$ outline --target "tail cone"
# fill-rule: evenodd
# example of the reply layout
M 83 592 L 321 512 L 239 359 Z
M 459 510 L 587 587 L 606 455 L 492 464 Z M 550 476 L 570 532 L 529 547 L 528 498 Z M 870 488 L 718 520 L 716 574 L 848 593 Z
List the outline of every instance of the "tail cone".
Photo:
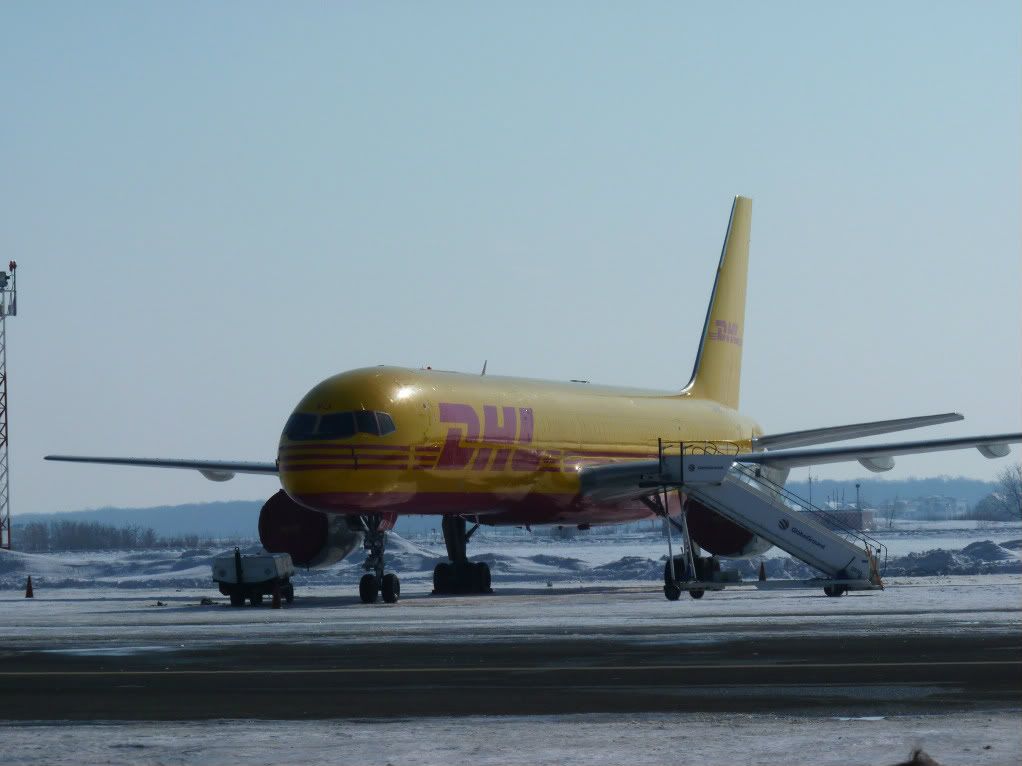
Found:
M 29 574 L 27 581 L 26 589 L 25 594 L 25 598 L 34 598 L 34 592 L 31 577 Z

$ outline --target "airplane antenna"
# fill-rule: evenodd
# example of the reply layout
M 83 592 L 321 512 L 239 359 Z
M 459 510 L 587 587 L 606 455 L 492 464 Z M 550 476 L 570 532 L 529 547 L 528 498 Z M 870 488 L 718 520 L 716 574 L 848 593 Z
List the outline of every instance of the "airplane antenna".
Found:
M 484 364 L 482 368 L 481 375 L 481 376 L 485 376 L 486 373 L 488 360 L 484 360 Z
M 8 402 L 6 356 L 6 317 L 17 315 L 16 292 L 16 262 L 11 260 L 8 267 L 9 272 L 0 271 L 0 548 L 9 550 L 11 546 L 10 500 L 8 438 Z

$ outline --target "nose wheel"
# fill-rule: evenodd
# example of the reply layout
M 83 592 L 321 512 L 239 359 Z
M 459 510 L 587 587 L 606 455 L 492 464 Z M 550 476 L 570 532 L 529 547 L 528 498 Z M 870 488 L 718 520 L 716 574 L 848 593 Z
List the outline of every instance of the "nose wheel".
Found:
M 377 516 L 368 516 L 361 519 L 365 531 L 364 548 L 369 552 L 362 567 L 367 571 L 361 578 L 359 584 L 359 595 L 362 603 L 376 603 L 380 597 L 387 603 L 396 603 L 400 596 L 400 581 L 395 573 L 385 573 L 384 556 L 386 533 L 379 529 L 381 519 Z

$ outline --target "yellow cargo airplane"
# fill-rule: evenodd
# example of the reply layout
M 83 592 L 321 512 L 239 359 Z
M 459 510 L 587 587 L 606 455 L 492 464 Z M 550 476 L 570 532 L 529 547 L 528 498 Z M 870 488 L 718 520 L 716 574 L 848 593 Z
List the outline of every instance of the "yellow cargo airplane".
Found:
M 275 463 L 64 456 L 47 456 L 48 460 L 194 469 L 213 481 L 226 481 L 238 473 L 278 475 L 282 488 L 263 506 L 258 524 L 261 542 L 268 551 L 289 553 L 299 566 L 322 566 L 338 561 L 362 543 L 369 551 L 359 593 L 364 601 L 397 601 L 401 587 L 395 574 L 383 572 L 384 537 L 400 514 L 440 514 L 450 562 L 438 565 L 433 575 L 436 593 L 490 592 L 490 572 L 485 564 L 468 561 L 466 544 L 478 525 L 572 525 L 580 528 L 660 516 L 686 519 L 688 540 L 716 557 L 741 557 L 765 552 L 770 542 L 680 491 L 670 496 L 649 479 L 662 464 L 662 444 L 674 444 L 683 454 L 721 452 L 780 487 L 792 467 L 855 460 L 872 471 L 890 470 L 895 455 L 975 447 L 988 457 L 1002 457 L 1022 433 L 859 446 L 819 447 L 815 445 L 960 420 L 962 415 L 951 413 L 767 435 L 752 418 L 738 413 L 752 201 L 735 198 L 690 382 L 681 391 L 660 391 L 382 366 L 345 372 L 319 383 L 300 400 L 283 428 Z M 676 599 L 669 587 L 676 573 L 665 570 L 665 593 Z M 705 557 L 694 564 L 699 572 L 708 571 Z

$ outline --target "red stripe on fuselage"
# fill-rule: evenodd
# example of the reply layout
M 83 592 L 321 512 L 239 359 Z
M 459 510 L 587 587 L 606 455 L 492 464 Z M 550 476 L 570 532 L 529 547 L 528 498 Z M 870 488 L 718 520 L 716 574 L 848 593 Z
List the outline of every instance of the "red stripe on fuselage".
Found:
M 280 467 L 288 472 L 301 472 L 313 470 L 387 470 L 391 471 L 407 469 L 407 466 L 401 466 L 390 463 L 367 463 L 359 462 L 357 466 L 353 463 L 343 463 L 345 464 L 331 463 L 284 465 Z
M 610 505 L 595 504 L 586 498 L 571 494 L 533 493 L 515 498 L 480 492 L 404 493 L 348 493 L 340 492 L 302 495 L 295 498 L 301 504 L 329 513 L 345 514 L 360 513 L 374 509 L 385 509 L 401 514 L 435 515 L 440 514 L 467 514 L 478 515 L 481 522 L 488 524 L 512 525 L 531 524 L 588 524 L 617 523 L 653 517 L 649 509 L 637 499 Z M 671 514 L 677 513 L 676 494 L 669 498 Z

